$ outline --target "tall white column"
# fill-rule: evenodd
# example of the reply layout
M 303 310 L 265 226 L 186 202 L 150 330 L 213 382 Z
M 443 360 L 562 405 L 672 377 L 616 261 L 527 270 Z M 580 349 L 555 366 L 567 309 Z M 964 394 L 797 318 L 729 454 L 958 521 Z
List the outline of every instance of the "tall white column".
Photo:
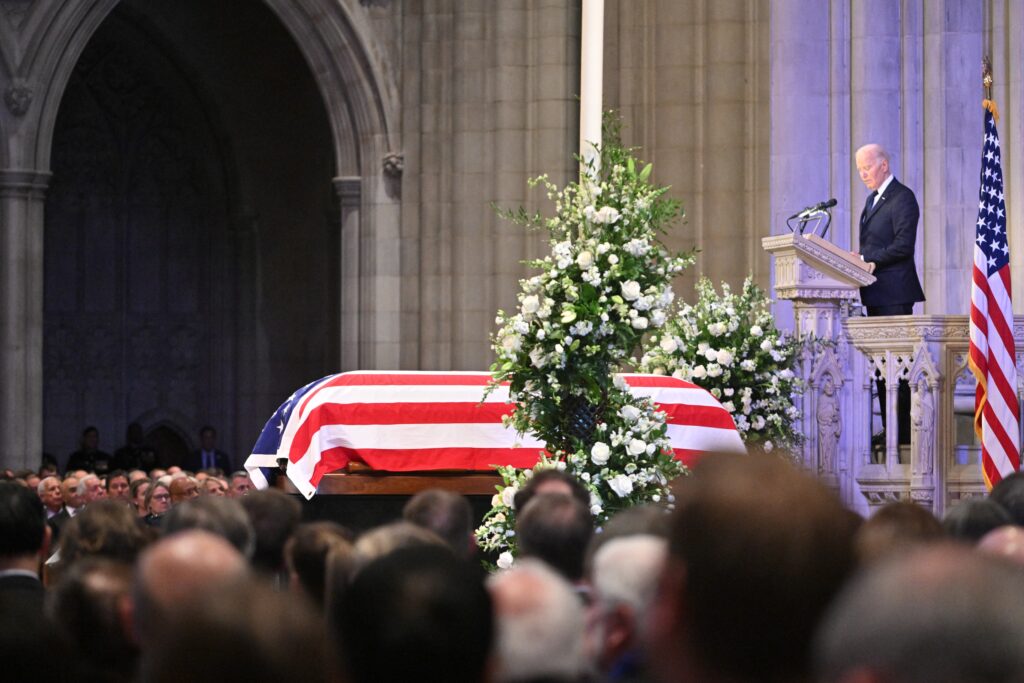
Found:
M 585 165 L 592 162 L 592 170 L 595 175 L 601 161 L 594 146 L 601 144 L 604 35 L 604 0 L 583 0 L 582 7 L 580 109 L 580 155 Z

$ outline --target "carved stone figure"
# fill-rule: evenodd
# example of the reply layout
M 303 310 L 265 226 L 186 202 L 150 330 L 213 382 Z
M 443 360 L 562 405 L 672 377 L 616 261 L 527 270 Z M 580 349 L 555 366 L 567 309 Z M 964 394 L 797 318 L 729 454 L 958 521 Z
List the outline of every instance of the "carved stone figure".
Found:
M 831 374 L 825 374 L 822 381 L 822 385 L 818 400 L 816 419 L 818 432 L 819 471 L 823 473 L 835 473 L 837 449 L 842 427 L 834 380 Z
M 911 404 L 911 424 L 916 436 L 917 448 L 917 457 L 914 461 L 913 468 L 914 474 L 921 475 L 931 474 L 934 463 L 934 444 L 935 402 L 934 395 L 923 376 L 917 383 L 916 390 L 912 393 Z

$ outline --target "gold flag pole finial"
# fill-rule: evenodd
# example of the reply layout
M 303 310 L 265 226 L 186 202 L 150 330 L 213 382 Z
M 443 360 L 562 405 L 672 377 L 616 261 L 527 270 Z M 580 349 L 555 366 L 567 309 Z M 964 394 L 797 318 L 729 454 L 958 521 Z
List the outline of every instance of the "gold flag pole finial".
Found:
M 984 56 L 982 66 L 982 82 L 985 89 L 985 97 L 983 100 L 983 107 L 992 113 L 994 119 L 997 123 L 1000 117 L 995 103 L 991 98 L 991 89 L 993 84 L 992 63 L 989 56 Z

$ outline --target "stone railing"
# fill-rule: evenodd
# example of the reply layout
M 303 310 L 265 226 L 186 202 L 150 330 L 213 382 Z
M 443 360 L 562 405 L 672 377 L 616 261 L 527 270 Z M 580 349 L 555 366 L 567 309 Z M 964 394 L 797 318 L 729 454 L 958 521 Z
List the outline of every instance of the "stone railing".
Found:
M 985 493 L 973 425 L 975 380 L 967 364 L 969 332 L 967 316 L 933 316 L 851 317 L 840 313 L 839 329 L 831 344 L 820 346 L 805 356 L 804 373 L 807 389 L 802 399 L 803 457 L 806 466 L 839 491 L 847 505 L 864 513 L 891 500 L 912 500 L 941 515 L 960 500 Z M 909 414 L 900 415 L 898 396 L 901 382 L 909 396 Z M 1024 319 L 1015 319 L 1014 331 L 1018 349 L 1024 348 Z M 899 444 L 898 420 L 909 420 L 909 444 Z M 885 418 L 876 393 L 884 391 Z M 1022 354 L 1018 353 L 1018 368 L 1022 367 Z

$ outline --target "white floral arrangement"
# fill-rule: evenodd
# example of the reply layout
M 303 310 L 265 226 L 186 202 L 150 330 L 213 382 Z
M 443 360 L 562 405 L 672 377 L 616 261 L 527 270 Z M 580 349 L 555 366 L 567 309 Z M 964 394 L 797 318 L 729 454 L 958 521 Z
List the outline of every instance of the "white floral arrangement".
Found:
M 651 338 L 651 345 L 641 359 L 641 371 L 656 374 L 667 374 L 692 382 L 709 390 L 733 416 L 738 431 L 747 444 L 756 444 L 767 452 L 777 447 L 790 448 L 800 440 L 795 424 L 800 414 L 793 401 L 802 392 L 802 384 L 797 374 L 802 345 L 798 339 L 779 331 L 770 309 L 771 300 L 748 276 L 740 294 L 733 293 L 728 285 L 723 283 L 720 296 L 709 279 L 703 277 L 697 285 L 697 302 L 693 305 L 683 304 L 659 334 Z
M 532 180 L 530 185 L 543 184 L 555 207 L 555 215 L 547 219 L 521 211 L 503 214 L 518 223 L 549 231 L 551 254 L 530 264 L 541 272 L 520 282 L 519 310 L 508 314 L 499 310 L 492 345 L 497 357 L 492 367 L 493 387 L 507 382 L 515 409 L 505 422 L 521 434 L 531 433 L 545 442 L 547 451 L 536 467 L 560 467 L 580 479 L 591 493 L 591 511 L 599 523 L 618 510 L 637 504 L 668 500 L 668 483 L 684 471 L 667 439 L 664 414 L 655 411 L 652 401 L 634 398 L 616 371 L 630 362 L 645 333 L 664 327 L 674 298 L 671 279 L 692 261 L 692 255 L 671 255 L 657 238 L 668 223 L 682 215 L 679 203 L 664 196 L 667 189 L 650 184 L 651 164 L 641 168 L 631 153 L 617 142 L 617 131 L 606 129 L 599 174 L 591 166 L 583 181 L 558 188 L 545 175 Z M 500 554 L 499 566 L 509 565 L 515 552 L 513 496 L 533 474 L 533 469 L 497 468 L 503 481 L 476 536 L 483 550 Z

